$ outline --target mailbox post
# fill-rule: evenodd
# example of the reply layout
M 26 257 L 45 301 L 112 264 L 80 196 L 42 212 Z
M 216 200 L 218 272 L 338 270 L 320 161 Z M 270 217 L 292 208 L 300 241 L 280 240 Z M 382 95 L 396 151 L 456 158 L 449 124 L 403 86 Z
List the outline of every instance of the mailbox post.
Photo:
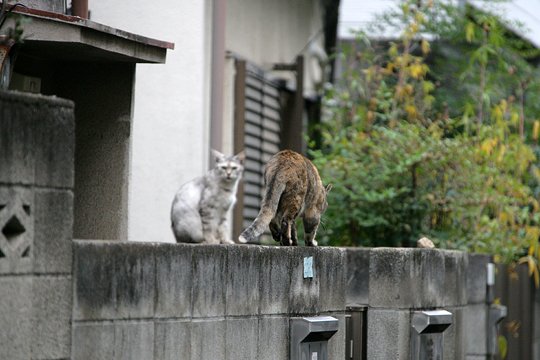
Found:
M 319 316 L 315 317 L 310 317 L 294 318 L 290 320 L 290 360 L 328 360 L 328 352 L 327 347 L 328 341 L 338 330 L 339 320 L 330 316 Z
M 411 324 L 412 328 L 411 335 L 411 359 L 418 360 L 443 360 L 443 333 L 452 323 L 452 314 L 445 310 L 434 310 L 432 311 L 416 311 L 412 313 Z

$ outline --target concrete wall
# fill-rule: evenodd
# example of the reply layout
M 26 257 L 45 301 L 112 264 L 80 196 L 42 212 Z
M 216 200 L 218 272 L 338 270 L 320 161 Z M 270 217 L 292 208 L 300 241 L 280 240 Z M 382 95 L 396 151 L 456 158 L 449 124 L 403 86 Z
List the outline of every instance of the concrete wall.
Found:
M 328 314 L 340 319 L 339 331 L 330 341 L 329 354 L 332 359 L 342 359 L 345 355 L 345 319 L 348 307 L 367 306 L 367 359 L 410 359 L 411 311 L 423 309 L 440 309 L 453 313 L 453 323 L 444 333 L 444 359 L 485 359 L 485 266 L 488 256 L 469 256 L 463 252 L 419 249 L 388 249 L 292 248 L 257 246 L 213 246 L 143 243 L 135 244 L 95 241 L 75 241 L 74 249 L 73 359 L 107 359 L 112 355 L 133 359 L 266 359 L 288 359 L 289 343 L 289 321 L 294 316 Z M 303 278 L 303 260 L 307 255 L 314 257 L 314 279 Z
M 345 302 L 343 284 L 345 250 L 336 248 L 286 248 L 255 246 L 204 246 L 177 244 L 121 243 L 94 241 L 75 241 L 74 246 L 73 359 L 107 359 L 113 354 L 122 358 L 143 359 L 287 359 L 289 350 L 289 318 L 306 314 L 328 314 L 340 319 L 340 330 L 329 342 L 334 359 L 344 358 L 344 318 Z M 314 256 L 314 278 L 303 279 L 303 260 L 305 256 Z
M 27 94 L 0 92 L 0 359 L 65 359 L 70 357 L 71 351 L 72 279 L 72 247 L 74 163 L 74 119 L 72 102 L 55 98 Z

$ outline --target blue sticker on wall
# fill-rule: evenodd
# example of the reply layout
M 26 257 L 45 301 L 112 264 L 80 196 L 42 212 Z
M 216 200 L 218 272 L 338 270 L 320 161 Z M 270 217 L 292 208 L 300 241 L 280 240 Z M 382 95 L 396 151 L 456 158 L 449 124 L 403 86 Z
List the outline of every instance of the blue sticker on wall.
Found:
M 311 256 L 309 257 L 304 257 L 304 278 L 313 278 L 313 257 Z

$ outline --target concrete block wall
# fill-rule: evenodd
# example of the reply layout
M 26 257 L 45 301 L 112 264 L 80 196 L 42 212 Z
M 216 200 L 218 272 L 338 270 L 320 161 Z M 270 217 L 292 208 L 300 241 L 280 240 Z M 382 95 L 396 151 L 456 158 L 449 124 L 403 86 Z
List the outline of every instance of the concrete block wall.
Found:
M 346 291 L 346 306 L 367 306 L 367 358 L 371 360 L 400 359 L 410 359 L 411 313 L 416 310 L 447 310 L 453 314 L 453 324 L 443 333 L 444 359 L 486 359 L 486 266 L 489 261 L 489 255 L 470 255 L 462 252 L 426 249 L 386 248 L 374 249 L 347 249 Z
M 488 313 L 489 307 L 487 303 L 487 264 L 491 261 L 489 255 L 471 254 L 469 257 L 469 266 L 467 274 L 467 287 L 468 305 L 465 311 L 465 315 L 464 320 L 467 331 L 466 342 L 466 360 L 474 360 L 487 359 L 487 338 L 486 329 L 488 321 Z
M 0 359 L 68 359 L 71 353 L 72 259 L 74 129 L 73 102 L 51 97 L 0 91 Z
M 284 248 L 260 246 L 207 246 L 183 244 L 128 243 L 76 240 L 74 247 L 73 359 L 266 359 L 288 359 L 289 347 L 289 318 L 298 316 L 324 314 L 339 318 L 341 330 L 330 340 L 330 351 L 336 359 L 344 358 L 345 339 L 344 324 L 345 311 L 344 264 L 345 250 L 337 248 Z M 308 256 L 313 256 L 313 278 L 304 278 L 303 260 Z

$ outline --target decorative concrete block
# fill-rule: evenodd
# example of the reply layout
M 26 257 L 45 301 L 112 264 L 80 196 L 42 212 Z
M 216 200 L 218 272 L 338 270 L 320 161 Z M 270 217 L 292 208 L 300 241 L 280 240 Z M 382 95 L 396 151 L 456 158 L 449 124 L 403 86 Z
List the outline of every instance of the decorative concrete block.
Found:
M 71 276 L 40 276 L 34 278 L 33 282 L 32 307 L 32 359 L 50 359 L 69 358 L 71 351 L 71 326 L 72 304 L 72 285 Z
M 370 257 L 369 305 L 373 307 L 388 308 L 413 308 L 442 307 L 464 305 L 466 301 L 465 279 L 466 257 L 463 252 L 426 249 L 392 248 L 379 248 L 371 250 Z
M 257 358 L 259 360 L 289 359 L 289 330 L 289 317 L 260 317 L 258 325 L 258 335 Z
M 75 322 L 73 325 L 73 336 L 72 359 L 75 360 L 104 360 L 115 359 L 115 327 L 112 322 L 104 323 L 81 323 Z
M 133 322 L 115 322 L 114 347 L 115 360 L 144 360 L 153 359 L 154 355 L 154 322 L 147 322 L 135 321 Z
M 320 310 L 319 297 L 320 284 L 321 278 L 320 273 L 323 260 L 320 255 L 320 249 L 312 247 L 300 247 L 292 249 L 290 271 L 289 269 L 290 277 L 289 312 L 290 315 L 315 314 Z M 304 259 L 308 257 L 313 257 L 313 277 L 309 278 L 304 278 Z
M 228 360 L 250 360 L 257 359 L 258 337 L 258 319 L 254 318 L 242 318 L 238 319 L 226 319 L 226 326 L 225 348 L 226 352 L 225 357 Z
M 190 317 L 192 313 L 191 289 L 193 280 L 192 273 L 192 250 L 195 245 L 179 244 L 161 244 L 155 248 L 156 279 L 155 316 L 159 318 Z
M 128 243 L 100 241 L 74 241 L 74 248 L 74 320 L 83 320 L 146 318 L 154 317 L 155 288 L 156 281 L 154 255 L 155 244 Z
M 345 250 L 337 248 L 324 247 L 319 248 L 321 262 L 315 264 L 319 274 L 320 279 L 319 298 L 319 303 L 320 311 L 345 311 L 345 294 L 346 290 L 345 283 Z
M 230 245 L 222 245 L 204 246 L 193 246 L 192 261 L 193 267 L 192 271 L 193 277 L 192 293 L 193 317 L 202 317 L 225 316 L 225 293 L 227 276 L 226 272 L 227 266 L 227 247 Z
M 259 274 L 263 268 L 261 267 L 262 249 L 258 246 L 229 246 L 228 251 L 226 289 L 226 315 L 251 315 L 259 313 L 259 302 L 260 297 Z
M 468 304 L 480 304 L 486 302 L 487 292 L 487 265 L 490 261 L 490 256 L 483 254 L 469 254 L 468 268 L 467 273 L 467 288 Z
M 354 248 L 347 248 L 345 257 L 346 279 L 345 278 L 346 305 L 350 306 L 367 305 L 369 300 L 369 267 L 370 249 Z
M 33 252 L 35 273 L 71 273 L 72 269 L 72 249 L 73 227 L 73 193 L 69 190 L 49 190 L 35 189 L 35 205 L 34 210 L 35 224 L 34 247 Z
M 371 360 L 406 360 L 410 358 L 410 312 L 407 310 L 390 310 L 372 309 L 370 308 L 368 312 L 367 358 Z
M 465 343 L 466 355 L 479 355 L 486 356 L 487 350 L 487 324 L 488 308 L 486 304 L 475 304 L 473 305 L 469 305 L 465 308 L 464 313 L 465 315 L 463 320 L 464 324 L 464 329 L 466 342 Z
M 194 320 L 192 323 L 191 340 L 191 359 L 194 360 L 204 359 L 221 360 L 225 360 L 226 348 L 225 350 L 226 327 L 225 320 L 218 320 L 204 321 Z
M 154 360 L 191 360 L 191 322 L 187 321 L 159 321 L 155 323 L 155 332 L 154 337 L 155 341 L 154 346 L 155 353 Z
M 7 276 L 5 277 L 0 277 L 0 345 L 0 359 L 21 360 L 26 360 L 31 358 L 31 350 L 32 328 L 31 320 L 32 298 L 32 277 L 28 276 L 17 276 L 15 277 Z
M 287 314 L 289 306 L 290 288 L 291 283 L 290 278 L 290 266 L 293 250 L 288 247 L 264 246 L 261 254 L 260 269 L 258 270 L 259 276 L 260 295 L 259 314 Z
M 34 194 L 30 189 L 17 186 L 0 186 L 0 274 L 15 274 L 30 273 L 33 271 L 34 235 Z

